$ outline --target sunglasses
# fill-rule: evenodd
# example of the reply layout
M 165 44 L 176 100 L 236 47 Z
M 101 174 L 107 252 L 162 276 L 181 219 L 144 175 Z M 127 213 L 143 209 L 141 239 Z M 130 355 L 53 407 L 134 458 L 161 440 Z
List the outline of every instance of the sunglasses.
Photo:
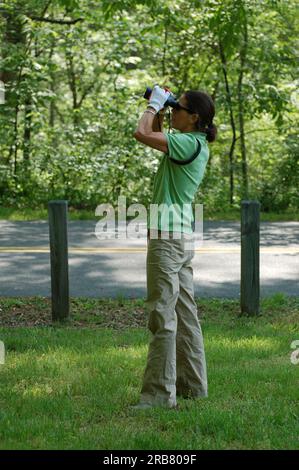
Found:
M 171 106 L 175 109 L 179 111 L 180 109 L 181 111 L 181 109 L 186 111 L 191 114 L 198 114 L 193 112 L 195 111 L 190 110 L 190 109 L 183 106 L 178 102 L 173 102 Z

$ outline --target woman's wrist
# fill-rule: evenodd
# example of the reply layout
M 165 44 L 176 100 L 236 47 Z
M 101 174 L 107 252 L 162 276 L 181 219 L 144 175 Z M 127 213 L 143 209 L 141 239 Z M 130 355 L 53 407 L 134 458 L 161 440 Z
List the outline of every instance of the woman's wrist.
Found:
M 153 113 L 153 114 L 157 114 L 157 112 L 154 108 L 149 105 L 148 107 L 147 105 L 146 111 L 149 111 Z
M 158 115 L 159 113 L 159 116 L 164 116 L 166 111 L 165 108 L 163 108 L 157 112 L 154 108 L 149 105 L 148 105 L 146 109 L 146 111 L 148 110 L 153 112 L 153 114 Z

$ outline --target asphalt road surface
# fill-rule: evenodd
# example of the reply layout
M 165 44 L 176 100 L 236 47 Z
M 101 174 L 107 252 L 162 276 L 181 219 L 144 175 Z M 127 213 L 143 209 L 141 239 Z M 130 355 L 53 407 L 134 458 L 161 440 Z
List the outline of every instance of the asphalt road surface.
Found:
M 123 296 L 129 298 L 146 297 L 146 237 L 138 240 L 127 239 L 99 240 L 95 234 L 96 221 L 68 221 L 69 272 L 70 297 L 112 297 Z M 0 296 L 51 296 L 49 237 L 48 221 L 17 222 L 0 220 Z M 199 297 L 217 297 L 238 298 L 240 294 L 240 223 L 225 221 L 203 222 L 203 242 L 196 241 L 193 263 L 195 295 Z M 260 232 L 260 277 L 262 297 L 280 292 L 290 295 L 299 295 L 299 222 L 262 222 Z

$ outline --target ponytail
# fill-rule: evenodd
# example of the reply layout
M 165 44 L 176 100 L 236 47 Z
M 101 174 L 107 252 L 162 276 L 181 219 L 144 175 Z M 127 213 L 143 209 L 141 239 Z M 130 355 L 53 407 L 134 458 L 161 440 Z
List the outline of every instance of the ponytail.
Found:
M 205 128 L 204 127 L 203 131 L 207 136 L 207 141 L 209 142 L 213 142 L 216 140 L 217 132 L 217 128 L 215 124 L 213 123 L 212 123 Z
M 199 115 L 199 118 L 196 123 L 196 128 L 197 130 L 206 134 L 208 143 L 215 141 L 217 134 L 217 128 L 213 121 L 215 114 L 215 108 L 213 100 L 208 94 L 202 91 L 197 91 L 189 90 L 184 93 L 187 101 L 188 106 L 194 113 Z

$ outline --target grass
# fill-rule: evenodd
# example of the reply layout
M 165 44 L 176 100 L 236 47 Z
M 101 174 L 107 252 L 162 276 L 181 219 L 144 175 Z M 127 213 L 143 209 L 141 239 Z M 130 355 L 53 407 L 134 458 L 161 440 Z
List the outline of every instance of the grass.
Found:
M 34 209 L 30 208 L 23 209 L 11 207 L 0 207 L 0 220 L 22 221 L 39 220 L 48 220 L 48 212 L 47 208 Z M 282 213 L 270 212 L 261 212 L 260 217 L 261 221 L 277 222 L 278 221 L 299 221 L 299 211 L 287 211 Z M 214 212 L 204 209 L 204 220 L 215 220 L 240 221 L 240 210 L 234 209 Z M 69 220 L 98 220 L 98 216 L 95 216 L 95 210 L 80 209 L 80 210 L 70 206 L 68 210 L 68 216 Z
M 239 317 L 239 300 L 219 299 L 197 299 L 205 342 L 209 382 L 209 398 L 192 401 L 179 399 L 180 410 L 155 409 L 134 412 L 128 407 L 138 401 L 149 336 L 146 326 L 144 299 L 101 299 L 71 298 L 71 319 L 64 325 L 51 323 L 50 299 L 38 297 L 0 299 L 0 338 L 6 346 L 6 362 L 0 366 L 0 449 L 142 449 L 146 450 L 177 449 L 298 449 L 298 365 L 293 365 L 290 360 L 292 340 L 299 339 L 299 298 L 277 294 L 261 301 L 261 315 L 257 317 Z

